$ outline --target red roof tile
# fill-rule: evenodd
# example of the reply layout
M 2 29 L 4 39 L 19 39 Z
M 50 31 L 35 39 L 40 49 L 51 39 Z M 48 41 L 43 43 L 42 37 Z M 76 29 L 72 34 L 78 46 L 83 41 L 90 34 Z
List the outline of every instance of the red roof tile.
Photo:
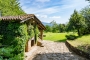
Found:
M 0 17 L 1 20 L 24 20 L 25 19 L 34 17 L 34 14 L 27 14 L 25 15 L 13 16 L 4 16 Z
M 18 20 L 22 21 L 25 20 L 29 20 L 29 18 L 34 18 L 34 19 L 42 29 L 47 29 L 45 27 L 39 19 L 33 14 L 25 14 L 25 15 L 13 16 L 4 16 L 0 17 L 0 20 L 8 21 L 13 20 Z

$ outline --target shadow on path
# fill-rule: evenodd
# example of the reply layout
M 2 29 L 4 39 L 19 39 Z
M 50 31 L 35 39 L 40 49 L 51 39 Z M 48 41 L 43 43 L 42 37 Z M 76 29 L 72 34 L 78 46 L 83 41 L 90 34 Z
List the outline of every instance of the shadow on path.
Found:
M 64 40 L 56 41 L 57 42 L 49 41 L 43 41 L 43 43 L 44 47 L 39 47 L 37 51 L 36 55 L 34 55 L 32 59 L 28 59 L 31 60 L 87 60 L 87 59 L 77 55 L 70 51 L 67 46 L 66 46 L 64 42 L 67 40 L 65 38 Z
M 73 55 L 70 53 L 46 53 L 44 54 L 38 54 L 31 60 L 86 60 L 88 59 L 84 59 L 84 58 Z

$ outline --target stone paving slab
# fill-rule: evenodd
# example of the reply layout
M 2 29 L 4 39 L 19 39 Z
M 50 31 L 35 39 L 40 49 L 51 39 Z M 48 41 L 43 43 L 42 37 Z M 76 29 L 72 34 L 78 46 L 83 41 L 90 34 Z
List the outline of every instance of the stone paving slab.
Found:
M 31 50 L 29 52 L 25 52 L 25 59 L 23 60 L 32 60 L 29 58 L 31 58 L 35 55 L 37 54 L 33 52 L 37 52 L 38 48 L 38 46 L 33 46 Z
M 38 47 L 37 51 L 34 56 L 31 56 L 34 58 L 29 58 L 29 60 L 89 60 L 87 59 L 77 55 L 70 51 L 69 50 L 67 46 L 64 44 L 66 43 L 60 42 L 45 41 L 44 39 L 43 43 L 44 47 Z

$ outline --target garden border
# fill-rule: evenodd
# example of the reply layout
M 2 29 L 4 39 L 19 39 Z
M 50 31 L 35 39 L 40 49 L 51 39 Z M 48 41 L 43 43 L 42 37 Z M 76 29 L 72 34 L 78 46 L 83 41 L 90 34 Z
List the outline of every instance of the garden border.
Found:
M 68 43 L 70 42 L 66 41 L 65 44 L 74 52 L 79 55 L 88 59 L 90 59 L 90 54 L 80 50 Z

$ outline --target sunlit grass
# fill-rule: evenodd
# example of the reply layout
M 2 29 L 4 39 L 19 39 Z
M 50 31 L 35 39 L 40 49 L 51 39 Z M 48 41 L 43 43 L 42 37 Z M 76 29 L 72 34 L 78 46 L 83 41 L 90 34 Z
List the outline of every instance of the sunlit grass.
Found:
M 75 40 L 68 40 L 68 41 L 70 44 L 78 49 L 83 51 L 87 53 L 90 53 L 90 35 L 86 35 L 81 37 L 80 37 Z
M 69 40 L 68 42 L 74 46 L 77 47 L 79 45 L 90 44 L 90 35 L 87 35 L 80 37 L 75 40 Z
M 66 37 L 64 36 L 73 34 L 77 36 L 78 36 L 77 33 L 71 33 L 73 32 L 65 33 L 52 33 L 48 32 L 50 33 L 45 33 L 43 34 L 47 36 L 43 38 L 45 39 L 42 40 L 47 40 L 59 42 L 65 42 L 66 40 L 71 44 L 71 45 L 75 47 L 88 53 L 90 53 L 89 50 L 90 52 L 89 46 L 90 48 L 90 35 L 87 35 L 76 38 L 78 39 L 72 40 L 67 40 L 66 38 Z
M 68 33 L 52 33 L 48 32 L 50 33 L 45 33 L 43 34 L 47 36 L 43 38 L 45 39 L 44 40 L 57 41 L 61 41 L 62 42 L 66 41 L 66 37 L 64 36 Z

